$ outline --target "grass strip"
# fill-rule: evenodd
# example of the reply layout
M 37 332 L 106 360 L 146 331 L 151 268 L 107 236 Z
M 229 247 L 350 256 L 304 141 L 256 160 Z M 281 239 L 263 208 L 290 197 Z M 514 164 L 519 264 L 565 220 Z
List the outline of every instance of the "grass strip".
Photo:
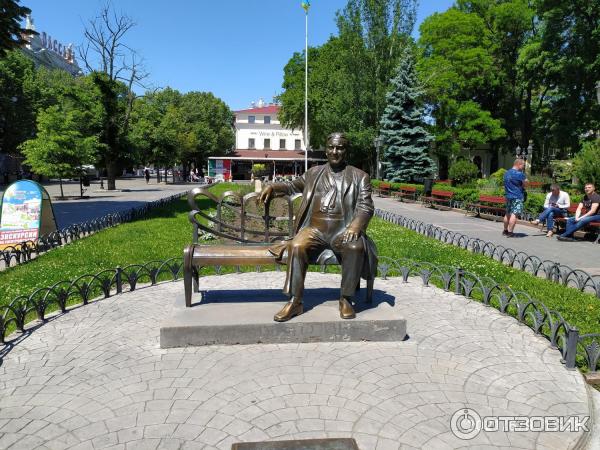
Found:
M 115 267 L 181 256 L 183 247 L 191 242 L 191 226 L 187 218 L 189 207 L 183 199 L 168 206 L 155 209 L 148 219 L 124 224 L 103 231 L 43 255 L 28 263 L 0 272 L 0 304 L 6 304 L 18 295 L 28 295 L 37 288 L 52 285 L 61 280 L 72 280 L 83 274 L 92 274 Z M 581 333 L 599 332 L 600 302 L 595 296 L 575 290 L 506 266 L 483 255 L 479 255 L 438 241 L 374 217 L 369 228 L 369 234 L 377 244 L 380 255 L 395 258 L 406 258 L 416 261 L 426 261 L 438 265 L 459 267 L 483 277 L 489 277 L 518 291 L 523 291 L 560 313 L 570 324 L 578 327 Z M 216 195 L 228 190 L 236 189 L 235 185 L 223 183 L 211 188 Z M 204 201 L 199 205 L 203 208 L 210 208 L 209 201 Z

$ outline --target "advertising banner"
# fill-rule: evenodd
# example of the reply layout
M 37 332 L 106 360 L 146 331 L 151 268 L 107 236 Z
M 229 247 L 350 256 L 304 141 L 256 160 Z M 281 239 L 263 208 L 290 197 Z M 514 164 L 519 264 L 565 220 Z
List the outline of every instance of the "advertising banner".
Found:
M 209 160 L 209 176 L 213 177 L 219 175 L 223 175 L 224 180 L 228 180 L 231 176 L 231 160 L 226 160 L 218 159 L 216 160 Z
M 3 194 L 0 212 L 0 249 L 27 241 L 37 239 L 40 235 L 40 230 L 42 227 L 42 207 L 45 202 L 49 203 L 48 195 L 43 188 L 39 184 L 29 180 L 20 180 L 10 185 Z M 56 229 L 53 214 L 50 206 L 51 221 L 54 229 Z

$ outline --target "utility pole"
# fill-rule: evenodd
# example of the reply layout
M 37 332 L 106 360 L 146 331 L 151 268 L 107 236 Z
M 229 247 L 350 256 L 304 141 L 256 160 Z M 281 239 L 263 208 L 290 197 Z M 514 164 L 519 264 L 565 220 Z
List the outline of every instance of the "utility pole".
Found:
M 302 7 L 305 11 L 305 117 L 304 130 L 305 152 L 305 174 L 308 170 L 308 149 L 309 145 L 308 140 L 309 140 L 308 127 L 308 11 L 310 7 L 310 0 L 302 0 Z

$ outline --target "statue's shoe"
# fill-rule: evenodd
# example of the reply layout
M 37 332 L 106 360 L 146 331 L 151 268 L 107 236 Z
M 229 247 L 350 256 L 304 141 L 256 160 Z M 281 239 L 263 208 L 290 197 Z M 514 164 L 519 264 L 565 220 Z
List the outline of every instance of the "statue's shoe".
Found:
M 280 322 L 284 322 L 289 320 L 298 315 L 303 314 L 303 303 L 294 301 L 289 301 L 274 317 L 274 321 Z
M 351 304 L 347 299 L 343 298 L 342 297 L 339 301 L 340 317 L 343 319 L 354 319 L 356 316 L 355 312 Z

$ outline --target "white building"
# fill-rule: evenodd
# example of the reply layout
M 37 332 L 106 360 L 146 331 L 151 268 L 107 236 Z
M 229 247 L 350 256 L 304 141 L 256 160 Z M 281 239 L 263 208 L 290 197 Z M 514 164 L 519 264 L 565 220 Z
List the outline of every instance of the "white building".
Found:
M 225 179 L 241 180 L 250 179 L 253 164 L 262 164 L 266 165 L 271 176 L 277 176 L 298 175 L 304 172 L 305 144 L 302 131 L 282 127 L 278 116 L 280 108 L 277 104 L 265 104 L 261 99 L 257 104 L 248 109 L 235 111 L 235 128 L 236 142 L 234 152 L 224 157 L 209 157 L 209 177 L 222 174 Z M 315 164 L 321 163 L 325 160 L 321 152 L 314 152 L 310 151 L 308 156 L 309 167 Z
M 23 53 L 31 59 L 37 67 L 42 66 L 51 69 L 59 69 L 67 72 L 74 76 L 84 75 L 82 71 L 78 65 L 75 56 L 75 52 L 72 44 L 64 45 L 45 32 L 42 32 L 36 35 L 23 35 L 26 43 L 21 49 Z M 35 31 L 35 26 L 33 20 L 30 15 L 26 15 L 25 29 Z

